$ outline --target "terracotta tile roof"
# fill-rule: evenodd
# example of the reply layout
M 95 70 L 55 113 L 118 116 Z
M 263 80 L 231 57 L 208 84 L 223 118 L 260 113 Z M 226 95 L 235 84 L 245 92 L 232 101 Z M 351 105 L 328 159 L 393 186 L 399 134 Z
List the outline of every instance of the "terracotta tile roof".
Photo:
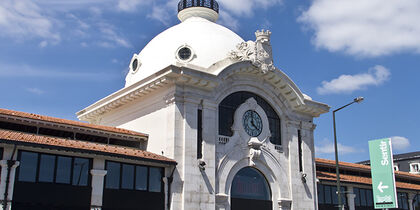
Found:
M 82 122 L 64 119 L 52 117 L 41 115 L 23 112 L 4 109 L 0 109 L 0 115 L 7 115 L 11 116 L 31 119 L 35 120 L 39 120 L 53 123 L 62 124 L 73 126 L 83 127 L 86 128 L 99 130 L 103 131 L 116 133 L 141 137 L 148 137 L 148 135 L 146 134 L 141 133 L 128 130 L 114 127 L 98 125 L 91 124 Z
M 340 181 L 342 182 L 353 183 L 371 185 L 372 183 L 372 179 L 370 178 L 352 175 L 340 174 Z M 319 180 L 331 181 L 335 182 L 336 180 L 336 174 L 334 173 L 327 172 L 321 171 L 317 171 L 316 173 Z M 397 181 L 396 184 L 397 188 L 415 190 L 420 190 L 420 185 L 402 182 Z
M 102 144 L 73 140 L 64 139 L 25 133 L 0 129 L 0 143 L 18 144 L 36 147 L 43 147 L 60 149 L 67 150 L 75 150 L 80 152 L 93 153 L 102 155 L 106 155 L 126 158 L 133 159 L 137 159 L 146 161 L 157 162 L 161 162 L 167 164 L 176 164 L 176 161 L 153 153 L 137 149 L 128 148 Z
M 352 169 L 358 171 L 366 171 L 370 173 L 371 167 L 366 165 L 352 163 L 344 162 L 339 162 L 340 168 L 345 168 Z M 399 177 L 411 178 L 416 179 L 420 179 L 420 175 L 411 174 L 407 172 L 399 171 L 395 171 L 396 176 Z M 326 159 L 316 158 L 316 164 L 319 165 L 326 165 L 330 166 L 335 167 L 335 161 Z

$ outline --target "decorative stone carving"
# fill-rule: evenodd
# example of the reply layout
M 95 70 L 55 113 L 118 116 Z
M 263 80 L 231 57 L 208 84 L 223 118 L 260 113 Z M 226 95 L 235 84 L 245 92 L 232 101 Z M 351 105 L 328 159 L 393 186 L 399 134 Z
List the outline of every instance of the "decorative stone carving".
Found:
M 267 31 L 262 30 L 255 32 L 256 38 L 256 42 L 250 41 L 244 42 L 237 45 L 237 50 L 231 51 L 229 57 L 234 60 L 243 61 L 247 60 L 252 62 L 251 63 L 255 66 L 259 68 L 264 73 L 275 70 L 275 67 L 273 63 L 272 50 L 270 42 L 271 31 L 267 30 Z
M 255 166 L 255 162 L 254 161 L 260 157 L 261 153 L 261 148 L 263 144 L 263 142 L 261 142 L 256 138 L 254 137 L 253 139 L 252 137 L 248 143 L 249 149 L 250 147 L 249 160 L 249 166 Z

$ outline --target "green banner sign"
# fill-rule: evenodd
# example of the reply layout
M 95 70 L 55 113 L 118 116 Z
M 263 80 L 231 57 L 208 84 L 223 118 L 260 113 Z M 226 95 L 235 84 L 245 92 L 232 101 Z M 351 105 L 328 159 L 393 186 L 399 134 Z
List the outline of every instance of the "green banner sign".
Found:
M 391 139 L 382 139 L 370 141 L 369 142 L 370 159 L 372 179 L 372 186 L 374 199 L 374 203 L 375 209 L 398 208 L 396 191 L 395 184 L 395 179 L 393 163 L 393 157 L 392 152 Z

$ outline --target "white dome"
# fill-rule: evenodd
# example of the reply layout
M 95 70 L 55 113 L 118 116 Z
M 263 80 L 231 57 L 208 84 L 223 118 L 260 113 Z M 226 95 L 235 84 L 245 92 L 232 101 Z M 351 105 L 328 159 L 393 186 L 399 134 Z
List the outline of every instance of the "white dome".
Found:
M 222 26 L 201 17 L 190 17 L 183 22 L 168 29 L 161 33 L 149 42 L 141 52 L 133 57 L 138 59 L 139 67 L 134 71 L 131 69 L 126 78 L 126 87 L 148 77 L 170 65 L 181 65 L 185 63 L 204 68 L 208 68 L 213 64 L 224 59 L 228 56 L 229 52 L 235 49 L 237 44 L 245 41 L 242 38 L 232 31 Z M 184 62 L 177 57 L 177 51 L 185 45 L 192 50 L 192 57 Z

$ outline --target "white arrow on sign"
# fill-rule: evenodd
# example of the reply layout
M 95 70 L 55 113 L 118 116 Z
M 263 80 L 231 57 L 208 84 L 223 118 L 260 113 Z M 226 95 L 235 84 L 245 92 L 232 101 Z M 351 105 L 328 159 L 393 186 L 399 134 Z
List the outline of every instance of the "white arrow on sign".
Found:
M 390 187 L 388 186 L 383 185 L 383 182 L 380 182 L 378 186 L 378 190 L 382 193 L 383 193 L 383 189 L 387 189 Z

